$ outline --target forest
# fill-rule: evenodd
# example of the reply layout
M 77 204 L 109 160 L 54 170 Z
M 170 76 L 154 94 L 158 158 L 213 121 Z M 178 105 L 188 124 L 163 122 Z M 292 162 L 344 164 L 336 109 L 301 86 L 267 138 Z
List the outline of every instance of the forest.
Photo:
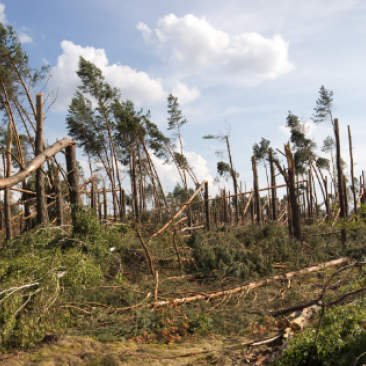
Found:
M 68 135 L 54 141 L 43 138 L 53 123 L 46 115 L 58 96 L 47 89 L 51 76 L 49 66 L 33 69 L 14 28 L 0 23 L 0 105 L 2 116 L 0 144 L 3 159 L 0 170 L 0 365 L 240 365 L 361 365 L 366 362 L 366 279 L 363 269 L 366 264 L 366 199 L 364 171 L 355 171 L 351 128 L 348 124 L 348 145 L 341 153 L 340 122 L 335 115 L 333 92 L 321 86 L 314 104 L 312 123 L 326 125 L 329 131 L 320 148 L 310 136 L 308 123 L 289 111 L 285 122 L 291 138 L 284 146 L 274 146 L 264 137 L 252 145 L 252 185 L 243 187 L 235 162 L 243 157 L 232 155 L 230 132 L 201 136 L 205 140 L 213 140 L 222 148 L 213 152 L 218 162 L 215 181 L 199 180 L 184 150 L 184 126 L 187 122 L 176 95 L 167 95 L 167 127 L 169 137 L 154 123 L 149 111 L 137 109 L 132 100 L 122 100 L 118 89 L 110 86 L 100 69 L 90 61 L 80 56 L 77 73 L 79 84 L 70 102 L 65 123 Z M 157 158 L 174 167 L 181 178 L 170 192 L 165 188 L 156 166 Z M 87 159 L 88 171 L 84 171 L 79 159 Z

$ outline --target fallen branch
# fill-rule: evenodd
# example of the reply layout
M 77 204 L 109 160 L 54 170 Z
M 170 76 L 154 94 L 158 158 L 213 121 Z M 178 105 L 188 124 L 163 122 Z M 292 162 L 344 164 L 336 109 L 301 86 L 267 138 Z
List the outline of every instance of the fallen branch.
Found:
M 43 165 L 46 160 L 60 151 L 66 147 L 70 145 L 70 138 L 63 138 L 62 140 L 58 141 L 38 155 L 28 164 L 28 166 L 21 170 L 16 174 L 12 176 L 4 178 L 0 180 L 0 190 L 4 190 L 5 188 L 9 188 L 23 181 L 30 175 Z
M 154 234 L 152 235 L 150 239 L 155 238 L 153 237 L 157 236 L 163 232 L 166 228 L 170 226 L 173 222 L 180 214 L 185 208 L 185 206 L 189 205 L 197 194 L 198 194 L 204 185 L 208 181 L 203 181 L 202 183 L 193 194 L 189 199 L 173 217 L 171 220 L 170 219 L 166 225 L 165 225 Z
M 136 306 L 114 309 L 120 312 L 132 309 L 137 307 L 148 308 L 152 308 L 163 307 L 171 305 L 179 305 L 201 300 L 207 300 L 207 301 L 227 295 L 234 294 L 248 289 L 255 288 L 263 285 L 272 283 L 276 281 L 290 279 L 296 276 L 300 276 L 308 274 L 331 266 L 335 266 L 347 263 L 348 258 L 344 257 L 335 260 L 314 266 L 308 267 L 298 271 L 290 272 L 286 274 L 276 276 L 256 282 L 249 283 L 226 290 L 216 292 L 208 293 L 203 293 L 199 295 L 163 301 L 154 302 L 146 304 L 140 306 Z

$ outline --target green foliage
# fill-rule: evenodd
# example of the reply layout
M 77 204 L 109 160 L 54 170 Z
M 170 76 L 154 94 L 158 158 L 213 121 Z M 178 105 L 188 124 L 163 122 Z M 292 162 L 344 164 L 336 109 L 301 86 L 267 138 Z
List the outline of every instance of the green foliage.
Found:
M 268 150 L 270 145 L 270 141 L 265 139 L 266 138 L 261 138 L 260 144 L 256 143 L 253 146 L 253 154 L 258 162 L 263 162 L 265 165 L 266 163 L 266 159 L 268 159 Z
M 179 110 L 179 108 L 178 97 L 175 97 L 171 94 L 170 93 L 167 99 L 168 103 L 168 112 L 169 116 L 168 121 L 168 130 L 179 130 L 181 126 L 182 126 L 188 122 L 183 116 L 181 110 Z
M 327 310 L 322 326 L 320 330 L 314 358 L 312 365 L 317 366 L 347 366 L 352 365 L 356 358 L 364 352 L 366 348 L 366 299 L 351 304 Z M 294 366 L 308 364 L 314 340 L 316 330 L 313 328 L 309 328 L 303 334 L 299 334 L 289 341 L 289 344 L 283 355 L 275 364 L 279 366 Z M 366 355 L 359 360 L 359 365 L 362 365 L 366 360 Z
M 188 245 L 193 248 L 193 255 L 195 262 L 195 268 L 202 272 L 209 277 L 215 276 L 220 278 L 228 276 L 243 279 L 256 278 L 273 274 L 273 263 L 286 262 L 292 257 L 297 257 L 296 261 L 301 261 L 301 257 L 297 255 L 299 248 L 299 243 L 290 240 L 286 234 L 279 228 L 275 226 L 269 226 L 263 229 L 254 227 L 249 231 L 245 231 L 235 235 L 225 231 L 219 234 L 207 237 L 204 235 L 195 235 L 188 241 Z
M 313 122 L 319 124 L 319 123 L 328 122 L 326 121 L 331 122 L 332 125 L 333 123 L 333 118 L 332 113 L 334 109 L 333 100 L 333 92 L 329 90 L 328 90 L 322 85 L 319 91 L 319 97 L 316 102 L 316 106 L 314 109 L 314 113 L 312 118 Z

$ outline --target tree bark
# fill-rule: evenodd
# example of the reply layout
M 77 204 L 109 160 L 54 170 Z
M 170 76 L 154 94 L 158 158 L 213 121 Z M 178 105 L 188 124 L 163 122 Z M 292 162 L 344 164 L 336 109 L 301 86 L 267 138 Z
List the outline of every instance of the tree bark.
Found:
M 343 189 L 342 188 L 342 177 L 343 175 L 341 161 L 340 140 L 339 131 L 339 127 L 338 118 L 334 119 L 334 131 L 336 142 L 336 159 L 337 167 L 338 183 L 338 187 L 340 207 L 340 216 L 342 219 L 346 219 L 346 207 L 344 193 L 345 193 Z M 347 238 L 346 229 L 342 227 L 341 232 L 341 239 L 344 246 L 347 242 Z
M 126 205 L 125 192 L 123 188 L 120 188 L 120 215 L 121 221 L 125 220 L 126 216 Z
M 354 199 L 354 213 L 356 213 L 357 200 L 355 187 L 354 174 L 354 169 L 353 154 L 352 141 L 352 137 L 351 132 L 350 125 L 348 125 L 348 132 L 349 142 L 350 160 L 350 170 L 352 186 L 352 191 Z
M 36 181 L 37 203 L 37 220 L 38 224 L 46 224 L 48 221 L 47 203 L 46 199 L 44 183 L 44 175 L 42 169 L 42 163 L 40 167 L 36 171 Z M 36 135 L 35 143 L 36 155 L 41 154 L 43 149 L 43 127 L 44 123 L 43 106 L 43 97 L 42 93 L 36 95 L 37 120 L 37 124 Z
M 272 193 L 272 217 L 273 221 L 276 221 L 277 219 L 277 207 L 276 209 L 277 194 L 275 186 L 276 186 L 276 179 L 275 168 L 273 160 L 273 151 L 271 147 L 269 150 L 270 167 L 271 177 Z
M 288 163 L 289 193 L 289 197 L 291 204 L 291 210 L 293 229 L 293 233 L 295 237 L 298 241 L 302 241 L 301 226 L 299 209 L 298 205 L 296 192 L 295 175 L 295 164 L 293 156 L 290 147 L 289 143 L 285 146 L 285 150 Z
M 104 185 L 103 192 L 103 197 L 104 201 L 103 206 L 103 211 L 105 223 L 107 225 L 108 216 L 107 209 L 107 197 L 106 188 Z
M 56 212 L 57 220 L 56 222 L 57 226 L 62 226 L 64 222 L 63 217 L 63 201 L 61 185 L 60 178 L 60 172 L 58 167 L 56 167 L 55 172 L 55 184 L 56 204 Z
M 308 201 L 309 207 L 309 225 L 312 225 L 313 221 L 313 200 L 312 183 L 312 178 L 311 171 L 309 168 L 308 173 L 308 185 L 309 203 Z
M 79 183 L 79 177 L 77 168 L 76 151 L 76 145 L 74 140 L 66 148 L 66 157 L 67 175 L 69 187 L 69 192 L 71 213 L 73 224 L 75 223 L 76 219 L 76 214 L 80 207 L 80 195 L 78 181 Z
M 205 185 L 205 196 L 204 196 L 206 201 L 205 204 L 206 223 L 207 232 L 208 230 L 209 232 L 211 228 L 210 221 L 210 210 L 209 193 L 208 182 L 206 182 Z
M 140 218 L 139 212 L 138 197 L 137 185 L 136 168 L 136 149 L 134 149 L 133 152 L 132 170 L 133 188 L 134 203 L 135 213 L 135 217 L 137 222 L 139 222 Z
M 257 216 L 257 222 L 259 225 L 261 221 L 260 202 L 259 188 L 258 177 L 257 168 L 256 159 L 254 155 L 252 157 L 253 183 L 254 185 L 254 197 L 255 209 Z

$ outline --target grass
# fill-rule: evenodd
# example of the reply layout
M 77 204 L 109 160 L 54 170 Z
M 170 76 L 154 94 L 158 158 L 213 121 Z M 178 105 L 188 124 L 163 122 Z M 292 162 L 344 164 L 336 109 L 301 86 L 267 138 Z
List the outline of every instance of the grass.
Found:
M 43 357 L 57 364 L 56 357 L 64 357 L 65 349 L 74 343 L 83 349 L 82 342 L 94 342 L 90 348 L 97 352 L 96 361 L 82 361 L 114 364 L 111 360 L 103 361 L 105 350 L 117 349 L 116 364 L 121 361 L 121 352 L 126 349 L 142 349 L 147 353 L 167 354 L 171 352 L 185 353 L 189 349 L 202 349 L 208 344 L 214 345 L 269 336 L 278 332 L 276 322 L 270 315 L 270 311 L 295 305 L 316 298 L 321 292 L 322 273 L 315 273 L 283 283 L 278 282 L 249 291 L 208 301 L 197 301 L 182 306 L 150 309 L 142 307 L 123 312 L 119 309 L 153 301 L 156 284 L 155 277 L 151 276 L 145 254 L 135 233 L 128 223 L 104 229 L 90 212 L 80 212 L 73 234 L 69 228 L 38 228 L 3 245 L 0 251 L 0 277 L 1 291 L 18 288 L 13 294 L 9 291 L 0 294 L 0 347 L 2 352 L 12 352 L 16 350 L 32 350 L 30 354 L 38 356 L 37 363 Z M 304 246 L 288 237 L 286 228 L 279 225 L 269 225 L 265 227 L 223 228 L 215 232 L 198 234 L 189 238 L 175 237 L 183 265 L 182 272 L 178 267 L 177 256 L 173 243 L 173 234 L 168 231 L 151 243 L 147 237 L 155 228 L 141 227 L 159 273 L 158 300 L 166 300 L 226 289 L 246 282 L 268 277 L 347 255 L 358 260 L 365 260 L 365 230 L 349 231 L 349 246 L 343 249 L 337 236 L 307 236 Z M 364 284 L 364 276 L 354 268 L 340 273 L 333 281 L 339 281 L 337 289 L 327 294 L 327 300 L 338 298 L 340 294 Z M 46 334 L 63 334 L 64 341 L 51 346 L 36 346 Z M 333 229 L 313 226 L 304 228 L 306 233 L 325 232 Z M 324 275 L 329 276 L 336 269 L 328 268 Z M 31 283 L 35 286 L 18 289 Z M 57 350 L 45 355 L 54 346 Z M 192 281 L 192 274 L 198 277 Z

